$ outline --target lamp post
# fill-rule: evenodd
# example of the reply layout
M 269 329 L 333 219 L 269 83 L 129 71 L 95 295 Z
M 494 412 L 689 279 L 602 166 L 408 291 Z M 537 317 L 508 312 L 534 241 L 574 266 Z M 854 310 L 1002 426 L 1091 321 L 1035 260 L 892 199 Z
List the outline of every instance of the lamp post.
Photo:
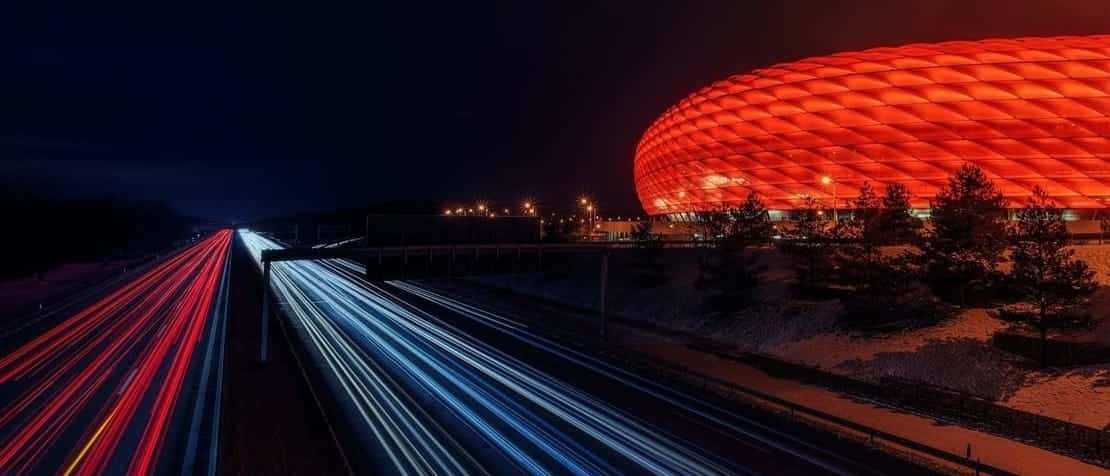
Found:
M 537 218 L 539 230 L 538 238 L 542 241 L 543 231 L 543 220 L 538 211 L 538 207 L 530 201 L 524 201 L 523 203 L 524 215 L 529 215 L 534 216 Z
M 580 197 L 579 202 L 583 208 L 587 218 L 585 220 L 587 232 L 586 234 L 587 238 L 592 235 L 594 229 L 594 225 L 597 207 L 586 197 Z
M 837 203 L 837 195 L 836 188 L 837 184 L 835 180 L 831 177 L 826 175 L 821 177 L 821 183 L 827 186 L 831 185 L 832 189 L 832 206 L 833 218 L 834 222 L 838 222 Z

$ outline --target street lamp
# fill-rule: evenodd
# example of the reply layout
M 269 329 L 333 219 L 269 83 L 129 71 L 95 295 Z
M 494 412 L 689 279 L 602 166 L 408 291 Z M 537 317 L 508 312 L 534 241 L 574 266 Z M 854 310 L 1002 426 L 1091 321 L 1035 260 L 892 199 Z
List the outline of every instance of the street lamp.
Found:
M 530 200 L 525 200 L 523 203 L 524 215 L 530 215 L 539 217 L 538 211 L 534 205 Z M 543 233 L 543 220 L 538 218 L 539 236 L 542 241 Z
M 836 181 L 831 177 L 826 175 L 821 177 L 821 183 L 827 186 L 831 185 L 832 189 L 832 201 L 833 221 L 838 223 L 837 202 L 836 185 L 837 185 Z

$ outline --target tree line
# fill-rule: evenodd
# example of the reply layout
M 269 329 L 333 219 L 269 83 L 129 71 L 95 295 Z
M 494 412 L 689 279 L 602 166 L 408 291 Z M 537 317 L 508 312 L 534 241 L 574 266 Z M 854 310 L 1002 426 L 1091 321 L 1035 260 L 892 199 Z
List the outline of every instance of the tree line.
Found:
M 815 198 L 806 197 L 785 223 L 773 224 L 762 200 L 753 191 L 741 205 L 696 213 L 695 221 L 703 238 L 715 244 L 701 259 L 697 287 L 706 291 L 706 311 L 724 317 L 756 301 L 754 294 L 765 268 L 754 249 L 773 242 L 789 259 L 796 277 L 793 289 L 800 296 L 839 297 L 845 308 L 843 320 L 849 326 L 870 329 L 898 328 L 936 321 L 958 306 L 1026 302 L 1034 309 L 1021 317 L 1038 330 L 1043 343 L 1050 329 L 1076 324 L 1084 301 L 1097 287 L 1092 270 L 1070 250 L 1062 209 L 1038 185 L 1016 215 L 1016 220 L 1008 220 L 1007 200 L 982 170 L 967 163 L 951 176 L 946 186 L 931 200 L 928 224 L 911 214 L 910 195 L 904 184 L 888 184 L 881 193 L 865 182 L 847 217 L 834 221 Z M 657 267 L 640 264 L 638 274 L 647 277 L 660 272 Z M 1009 270 L 1003 273 L 1001 264 L 1009 261 Z M 651 264 L 651 257 L 639 261 Z
M 5 216 L 3 258 L 4 266 L 0 267 L 0 279 L 10 279 L 42 272 L 62 263 L 82 261 L 103 261 L 128 257 L 138 253 L 163 250 L 174 242 L 188 237 L 190 220 L 180 215 L 164 203 L 136 202 L 110 197 L 51 198 L 13 191 L 0 192 L 0 198 L 7 212 Z

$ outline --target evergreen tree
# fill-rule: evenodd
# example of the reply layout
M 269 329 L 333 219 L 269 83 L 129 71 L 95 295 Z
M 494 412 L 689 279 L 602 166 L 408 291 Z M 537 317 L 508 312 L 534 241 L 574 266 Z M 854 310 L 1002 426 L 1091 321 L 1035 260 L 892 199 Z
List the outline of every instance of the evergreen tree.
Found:
M 791 218 L 794 223 L 794 238 L 801 240 L 811 240 L 818 237 L 823 227 L 824 223 L 822 212 L 816 199 L 811 196 L 807 196 L 803 198 L 803 206 L 792 211 Z
M 694 224 L 702 240 L 712 243 L 714 243 L 726 234 L 730 226 L 731 216 L 731 210 L 724 205 L 712 210 L 694 212 Z
M 746 305 L 751 301 L 750 290 L 759 284 L 759 275 L 764 271 L 750 251 L 751 247 L 765 242 L 770 238 L 772 227 L 766 207 L 753 191 L 738 209 L 723 209 L 703 216 L 703 230 L 715 245 L 710 254 L 703 257 L 700 266 L 700 274 L 696 284 L 698 288 L 712 291 L 705 301 L 706 307 L 725 315 Z
M 893 244 L 902 244 L 914 241 L 919 231 L 923 226 L 921 220 L 911 215 L 910 198 L 907 188 L 903 184 L 894 183 L 888 185 L 882 198 L 880 210 L 873 223 L 869 236 L 878 243 L 886 245 Z
M 934 317 L 939 310 L 920 286 L 912 255 L 907 252 L 896 254 L 881 249 L 885 245 L 910 242 L 922 224 L 910 214 L 909 194 L 902 184 L 889 184 L 883 197 L 878 197 L 866 182 L 853 204 L 855 212 L 843 227 L 851 239 L 837 246 L 834 255 L 839 266 L 836 276 L 842 284 L 848 285 L 851 290 L 843 300 L 846 312 L 843 320 L 855 327 L 868 327 L 883 326 L 895 321 L 908 321 Z
M 803 202 L 803 206 L 792 213 L 794 232 L 791 239 L 780 242 L 781 251 L 794 257 L 794 267 L 798 288 L 807 293 L 815 291 L 831 278 L 836 266 L 835 248 L 830 244 L 838 239 L 844 230 L 841 226 L 831 226 L 814 198 L 806 197 Z
M 870 244 L 878 240 L 876 235 L 879 230 L 877 226 L 878 220 L 882 213 L 882 202 L 868 182 L 864 182 L 859 189 L 859 195 L 852 203 L 854 211 L 849 223 L 854 230 L 853 235 Z
M 887 256 L 879 253 L 861 255 L 865 259 L 858 259 L 850 263 L 854 281 L 852 290 L 843 301 L 845 312 L 844 320 L 852 326 L 873 328 L 897 321 L 917 321 L 935 317 L 940 311 L 916 278 L 918 273 L 914 266 L 912 257 L 907 253 Z
M 965 164 L 950 178 L 948 186 L 936 196 L 931 208 L 932 229 L 922 242 L 922 262 L 928 282 L 939 293 L 959 300 L 960 304 L 966 304 L 968 292 L 980 293 L 990 288 L 998 277 L 997 269 L 1007 245 L 1005 199 L 982 170 L 972 164 Z M 957 291 L 957 296 L 952 296 L 950 291 Z
M 1035 325 L 1040 332 L 1041 344 L 1041 365 L 1047 365 L 1047 333 L 1049 329 L 1063 324 L 1063 314 L 1095 290 L 1094 274 L 1082 260 L 1074 259 L 1074 251 L 1067 248 L 1067 233 L 1061 209 L 1055 206 L 1040 186 L 1034 188 L 1033 199 L 1019 212 L 1017 226 L 1013 233 L 1014 245 L 1012 253 L 1013 266 L 1011 273 L 1013 285 L 1034 304 L 1037 310 Z
M 765 243 L 769 240 L 773 232 L 773 226 L 770 220 L 769 212 L 759 196 L 752 192 L 735 212 L 731 221 L 732 226 L 729 234 L 732 239 L 741 241 L 744 247 Z
M 631 274 L 633 283 L 640 287 L 652 288 L 666 283 L 668 278 L 665 272 L 663 261 L 663 243 L 661 236 L 651 233 L 652 222 L 648 221 L 643 221 L 635 224 L 629 237 L 635 242 L 636 248 L 633 252 L 631 264 Z
M 856 286 L 872 281 L 868 273 L 877 270 L 876 266 L 881 258 L 881 238 L 878 220 L 882 213 L 881 200 L 866 181 L 860 188 L 859 195 L 853 202 L 854 211 L 850 219 L 842 222 L 842 236 L 850 239 L 840 246 L 835 256 L 841 271 L 838 277 L 847 284 Z

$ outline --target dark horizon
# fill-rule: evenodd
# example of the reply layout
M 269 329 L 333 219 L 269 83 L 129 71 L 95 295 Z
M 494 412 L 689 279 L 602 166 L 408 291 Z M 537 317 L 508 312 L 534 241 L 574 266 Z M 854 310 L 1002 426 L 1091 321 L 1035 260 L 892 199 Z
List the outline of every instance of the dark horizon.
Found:
M 136 200 L 168 202 L 182 214 L 229 222 L 397 200 L 486 201 L 509 203 L 529 197 L 552 208 L 569 208 L 575 196 L 585 192 L 613 214 L 640 213 L 632 182 L 632 157 L 640 135 L 663 110 L 702 86 L 749 69 L 838 51 L 946 40 L 1104 33 L 1110 31 L 1110 9 L 1099 1 L 1075 2 L 1062 9 L 1055 1 L 941 1 L 927 6 L 860 1 L 850 10 L 814 1 L 767 4 L 646 5 L 612 1 L 600 6 L 512 4 L 460 5 L 392 5 L 310 10 L 269 5 L 168 8 L 158 5 L 121 10 L 76 8 L 62 3 L 7 12 L 0 20 L 5 56 L 1 97 L 6 105 L 0 132 L 0 174 L 8 184 L 50 196 L 113 195 Z

